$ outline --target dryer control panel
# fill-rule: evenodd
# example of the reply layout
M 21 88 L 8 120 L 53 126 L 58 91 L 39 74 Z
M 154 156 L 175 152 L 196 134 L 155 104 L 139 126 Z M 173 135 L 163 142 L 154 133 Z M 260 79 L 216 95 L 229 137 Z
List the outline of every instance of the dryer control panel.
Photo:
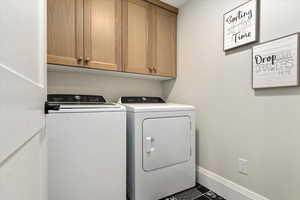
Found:
M 167 103 L 160 97 L 150 97 L 140 96 L 138 97 L 132 96 L 128 97 L 121 97 L 120 102 L 121 103 L 127 104 L 132 103 L 136 104 L 137 103 Z

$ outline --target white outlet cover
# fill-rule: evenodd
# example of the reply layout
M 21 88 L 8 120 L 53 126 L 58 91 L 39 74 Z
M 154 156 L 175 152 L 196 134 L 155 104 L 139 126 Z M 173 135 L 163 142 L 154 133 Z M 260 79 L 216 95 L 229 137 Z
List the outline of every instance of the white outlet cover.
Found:
M 244 175 L 248 175 L 248 160 L 240 158 L 239 160 L 238 167 L 239 173 L 243 174 Z

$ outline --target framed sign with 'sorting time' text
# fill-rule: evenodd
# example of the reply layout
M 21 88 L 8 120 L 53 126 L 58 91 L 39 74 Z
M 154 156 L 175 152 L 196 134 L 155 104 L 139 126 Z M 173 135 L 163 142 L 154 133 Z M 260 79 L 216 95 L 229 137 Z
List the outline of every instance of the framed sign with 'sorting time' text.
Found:
M 259 18 L 258 13 L 258 0 L 251 0 L 224 14 L 223 24 L 224 28 L 223 32 L 224 36 L 224 51 L 230 50 L 237 47 L 258 41 L 258 23 L 259 25 L 258 18 Z

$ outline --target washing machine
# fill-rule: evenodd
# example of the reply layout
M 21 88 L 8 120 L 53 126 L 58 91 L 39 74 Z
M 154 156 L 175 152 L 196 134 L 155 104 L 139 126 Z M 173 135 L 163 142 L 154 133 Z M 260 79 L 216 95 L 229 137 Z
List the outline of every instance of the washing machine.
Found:
M 127 178 L 128 182 L 127 186 L 128 194 L 130 200 L 157 200 L 162 198 L 187 189 L 195 186 L 196 182 L 195 145 L 195 111 L 194 106 L 165 103 L 163 99 L 159 97 L 121 97 L 120 102 L 127 107 Z
M 58 94 L 49 94 L 45 108 L 46 114 L 46 130 L 48 137 L 48 200 L 55 200 L 126 200 L 126 108 L 121 105 L 106 102 L 102 96 L 88 95 Z

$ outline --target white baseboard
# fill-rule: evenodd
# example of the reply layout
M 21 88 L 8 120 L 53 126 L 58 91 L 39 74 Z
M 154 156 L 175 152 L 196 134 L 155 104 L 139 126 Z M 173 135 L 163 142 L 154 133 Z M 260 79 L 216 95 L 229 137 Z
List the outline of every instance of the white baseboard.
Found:
M 206 187 L 212 190 L 223 197 L 228 200 L 271 200 L 250 190 L 244 187 L 226 179 L 214 173 L 199 166 L 197 170 L 197 182 Z

